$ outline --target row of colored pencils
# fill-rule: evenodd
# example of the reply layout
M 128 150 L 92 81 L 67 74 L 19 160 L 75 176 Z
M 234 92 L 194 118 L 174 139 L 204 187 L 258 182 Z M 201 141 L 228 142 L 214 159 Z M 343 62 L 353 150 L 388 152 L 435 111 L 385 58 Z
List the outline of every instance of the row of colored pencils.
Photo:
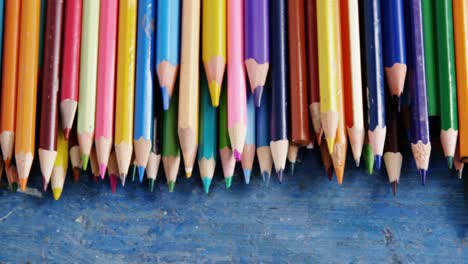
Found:
M 60 197 L 70 158 L 75 178 L 90 165 L 94 176 L 104 178 L 108 173 L 113 191 L 119 179 L 124 186 L 130 166 L 136 167 L 141 182 L 146 173 L 152 191 L 161 159 L 170 192 L 174 189 L 181 160 L 187 177 L 191 176 L 197 160 L 205 191 L 208 193 L 215 172 L 218 150 L 227 188 L 231 186 L 236 160 L 242 165 L 245 182 L 249 183 L 256 155 L 263 179 L 269 180 L 273 166 L 282 182 L 287 159 L 293 172 L 299 148 L 319 145 L 327 174 L 331 178 L 334 171 L 340 184 L 343 180 L 348 141 L 357 167 L 363 155 L 368 173 L 384 164 L 395 193 L 402 165 L 401 135 L 407 135 L 423 184 L 426 180 L 430 154 L 429 115 L 441 120 L 440 140 L 450 168 L 455 163 L 460 174 L 462 164 L 468 157 L 468 113 L 467 47 L 468 43 L 468 0 L 293 0 L 67 0 L 25 0 L 20 1 L 0 1 L 0 28 L 2 59 L 2 76 L 0 134 L 1 151 L 9 181 L 25 190 L 37 147 L 45 191 L 50 181 L 55 198 Z M 36 122 L 39 127 L 36 139 Z

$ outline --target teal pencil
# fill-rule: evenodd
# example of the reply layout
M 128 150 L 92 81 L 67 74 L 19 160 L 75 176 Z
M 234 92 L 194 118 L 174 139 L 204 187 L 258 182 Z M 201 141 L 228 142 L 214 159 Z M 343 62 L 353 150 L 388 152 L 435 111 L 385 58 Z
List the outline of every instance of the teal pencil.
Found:
M 241 162 L 243 170 L 246 185 L 250 183 L 251 174 L 255 157 L 256 148 L 256 144 L 255 139 L 256 135 L 255 130 L 256 126 L 255 105 L 254 94 L 252 94 L 251 89 L 247 89 L 247 131 L 245 143 L 242 154 Z
M 200 95 L 199 138 L 198 159 L 198 163 L 205 193 L 208 193 L 214 173 L 216 164 L 217 140 L 217 128 L 218 112 L 217 108 L 213 107 L 211 103 L 210 94 L 207 80 L 205 74 L 201 72 L 200 77 Z

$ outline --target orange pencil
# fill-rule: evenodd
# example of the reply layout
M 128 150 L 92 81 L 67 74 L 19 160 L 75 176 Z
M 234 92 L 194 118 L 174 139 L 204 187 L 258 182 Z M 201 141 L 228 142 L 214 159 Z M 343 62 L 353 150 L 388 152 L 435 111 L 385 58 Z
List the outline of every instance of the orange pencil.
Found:
M 35 144 L 36 107 L 37 95 L 38 73 L 39 34 L 40 28 L 40 17 L 41 1 L 35 0 L 23 0 L 20 21 L 20 33 L 18 82 L 16 118 L 16 129 L 15 156 L 20 182 L 20 188 L 25 191 L 34 156 Z
M 3 159 L 4 159 L 6 168 L 10 167 L 10 163 L 13 153 L 15 128 L 16 99 L 17 87 L 18 57 L 20 26 L 20 11 L 21 1 L 7 1 L 6 4 L 5 17 L 3 57 L 2 74 L 1 110 L 0 133 L 0 140 Z

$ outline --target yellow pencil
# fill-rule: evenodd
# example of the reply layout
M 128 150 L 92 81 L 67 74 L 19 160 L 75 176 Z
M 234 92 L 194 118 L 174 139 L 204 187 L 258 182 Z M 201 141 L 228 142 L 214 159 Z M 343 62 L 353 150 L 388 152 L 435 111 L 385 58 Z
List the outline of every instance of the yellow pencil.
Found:
M 226 0 L 204 0 L 202 5 L 203 10 L 202 25 L 202 58 L 207 78 L 209 85 L 209 89 L 213 106 L 218 107 L 221 91 L 221 87 L 224 75 L 226 60 Z
M 186 176 L 190 177 L 192 173 L 194 163 L 196 159 L 198 140 L 199 98 L 199 48 L 200 26 L 200 0 L 183 0 L 182 21 L 182 37 L 181 60 L 179 94 L 178 129 L 178 133 L 180 145 L 182 151 L 185 168 Z
M 338 126 L 339 117 L 338 94 L 340 82 L 337 65 L 340 46 L 339 39 L 339 5 L 338 0 L 329 0 L 327 1 L 317 1 L 317 18 L 318 48 L 319 70 L 320 96 L 320 114 L 321 122 L 327 142 L 330 153 L 333 153 L 335 138 Z
M 51 186 L 53 194 L 55 200 L 59 199 L 62 193 L 64 183 L 68 167 L 68 160 L 69 156 L 68 147 L 68 141 L 64 139 L 64 135 L 62 129 L 58 129 L 57 138 L 57 156 L 54 165 L 51 178 Z
M 118 38 L 117 65 L 116 100 L 115 118 L 114 143 L 119 173 L 122 179 L 122 185 L 125 185 L 125 180 L 132 157 L 133 133 L 134 94 L 135 72 L 136 31 L 137 11 L 137 0 L 120 0 L 119 5 Z

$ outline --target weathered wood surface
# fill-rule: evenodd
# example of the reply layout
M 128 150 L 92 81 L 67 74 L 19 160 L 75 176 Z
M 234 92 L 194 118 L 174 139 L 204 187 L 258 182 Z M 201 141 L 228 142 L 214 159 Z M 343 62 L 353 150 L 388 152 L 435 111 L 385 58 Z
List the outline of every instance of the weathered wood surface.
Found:
M 282 185 L 272 178 L 271 186 L 265 187 L 257 173 L 248 187 L 243 182 L 242 172 L 238 170 L 232 190 L 225 190 L 222 174 L 218 171 L 209 195 L 205 195 L 198 174 L 194 174 L 191 179 L 179 178 L 174 193 L 168 193 L 165 183 L 159 176 L 155 193 L 148 192 L 146 185 L 128 182 L 123 190 L 119 187 L 115 196 L 111 194 L 108 182 L 96 184 L 84 177 L 75 185 L 68 176 L 61 201 L 54 201 L 50 192 L 39 198 L 21 193 L 13 194 L 4 189 L 0 189 L 0 262 L 11 263 L 100 263 L 211 262 L 238 263 L 242 262 L 341 263 L 412 263 L 438 262 L 449 263 L 462 263 L 468 261 L 468 180 L 459 180 L 447 171 L 445 160 L 440 156 L 433 158 L 431 168 L 426 187 L 421 186 L 412 160 L 405 160 L 405 172 L 402 176 L 397 195 L 393 197 L 384 170 L 371 176 L 354 168 L 350 158 L 343 186 L 328 182 L 320 165 L 318 151 L 310 151 L 303 156 L 304 162 L 296 167 L 296 176 L 287 176 Z M 32 176 L 35 186 L 41 187 L 38 167 Z

